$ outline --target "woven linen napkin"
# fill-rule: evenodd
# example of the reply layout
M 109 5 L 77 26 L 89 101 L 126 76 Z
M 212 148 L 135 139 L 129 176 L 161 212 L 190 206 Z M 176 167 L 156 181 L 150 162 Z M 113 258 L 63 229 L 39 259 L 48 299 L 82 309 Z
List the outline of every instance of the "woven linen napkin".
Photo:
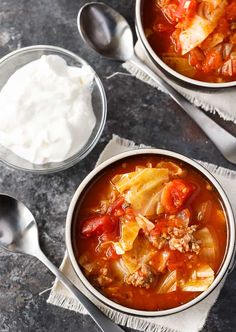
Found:
M 218 113 L 221 118 L 228 121 L 232 121 L 236 124 L 236 87 L 224 89 L 197 91 L 193 89 L 184 88 L 177 84 L 169 78 L 158 69 L 154 65 L 142 44 L 138 41 L 135 47 L 135 52 L 138 58 L 141 60 L 149 67 L 167 82 L 187 99 L 198 107 L 200 107 L 206 111 L 213 113 Z M 146 82 L 164 92 L 153 80 L 139 69 L 132 63 L 128 61 L 122 65 L 126 70 L 139 79 Z
M 100 302 L 86 290 L 76 275 L 73 269 L 67 254 L 66 254 L 60 267 L 61 271 L 89 298 L 103 311 L 118 324 L 125 326 L 130 327 L 139 331 L 154 332 L 190 332 L 197 332 L 202 328 L 206 320 L 209 311 L 215 302 L 223 285 L 224 281 L 205 299 L 202 302 L 187 310 L 167 317 L 153 318 L 142 318 L 132 316 L 118 312 L 109 308 Z M 85 314 L 86 314 L 86 311 L 80 303 L 73 296 L 70 292 L 65 289 L 61 283 L 56 280 L 53 286 L 47 302 L 56 305 Z M 229 198 L 233 203 L 236 196 L 236 185 L 232 185 L 234 180 L 236 184 L 236 172 L 231 171 L 211 164 L 201 162 L 219 181 L 228 195 Z M 136 146 L 134 142 L 113 135 L 113 137 L 107 145 L 99 158 L 97 165 L 109 158 L 115 155 L 129 150 L 141 148 L 146 146 Z M 236 213 L 236 205 L 234 205 L 234 213 Z

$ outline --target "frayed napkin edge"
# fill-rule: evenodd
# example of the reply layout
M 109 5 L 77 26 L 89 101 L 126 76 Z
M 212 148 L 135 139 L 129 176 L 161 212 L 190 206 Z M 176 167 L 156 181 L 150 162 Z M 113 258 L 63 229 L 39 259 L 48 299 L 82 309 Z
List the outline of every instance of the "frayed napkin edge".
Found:
M 221 118 L 226 121 L 230 121 L 236 124 L 236 118 L 232 115 L 224 111 L 224 112 L 218 108 L 205 103 L 201 101 L 197 98 L 189 95 L 182 92 L 178 91 L 179 92 L 189 101 L 197 107 L 198 107 L 212 114 L 216 114 L 217 113 L 220 117 Z M 142 81 L 148 84 L 162 92 L 169 94 L 165 90 L 159 87 L 150 77 L 135 66 L 130 62 L 126 62 L 122 64 L 122 67 L 129 72 L 133 76 Z
M 100 307 L 100 311 L 101 310 L 110 318 L 117 324 L 139 331 L 152 332 L 180 332 L 180 331 L 153 323 L 148 321 L 145 321 L 145 317 L 141 318 L 133 316 L 130 316 L 126 314 L 118 312 L 114 310 L 114 311 L 109 308 Z M 66 297 L 61 294 L 57 294 L 56 292 L 52 291 L 47 301 L 47 303 L 54 305 L 59 306 L 66 309 L 77 312 L 81 314 L 88 315 L 83 306 L 75 299 L 70 297 Z

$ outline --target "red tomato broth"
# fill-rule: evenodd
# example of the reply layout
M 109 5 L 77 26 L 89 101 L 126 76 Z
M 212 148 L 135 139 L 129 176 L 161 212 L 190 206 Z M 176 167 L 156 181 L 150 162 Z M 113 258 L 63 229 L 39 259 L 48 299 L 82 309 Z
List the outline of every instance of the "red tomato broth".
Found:
M 158 0 L 146 0 L 143 3 L 143 25 L 146 36 L 152 48 L 159 57 L 170 67 L 181 74 L 200 81 L 215 83 L 230 82 L 236 80 L 236 6 L 236 0 L 228 0 L 226 9 L 221 17 L 218 21 L 217 27 L 213 31 L 204 41 L 187 53 L 183 55 L 181 53 L 181 48 L 178 37 L 179 30 L 178 25 L 185 18 L 187 25 L 198 11 L 198 6 L 201 4 L 195 0 L 159 0 L 162 7 L 158 6 Z M 189 1 L 192 6 L 191 13 L 187 14 L 182 11 L 185 1 Z M 223 41 L 215 45 L 211 43 L 212 39 L 218 33 L 223 35 Z
M 88 187 L 83 192 L 79 201 L 78 201 L 73 219 L 73 237 L 72 239 L 75 255 L 78 262 L 84 254 L 87 258 L 88 262 L 96 265 L 93 272 L 89 273 L 81 267 L 85 275 L 94 287 L 108 298 L 124 306 L 140 310 L 152 311 L 157 310 L 163 310 L 179 306 L 188 302 L 198 296 L 200 292 L 183 291 L 178 289 L 169 293 L 161 294 L 157 294 L 156 288 L 158 282 L 154 281 L 149 289 L 142 288 L 127 284 L 121 280 L 114 268 L 114 264 L 118 261 L 120 256 L 115 253 L 112 246 L 103 250 L 98 250 L 99 246 L 102 242 L 100 236 L 94 236 L 87 238 L 81 235 L 81 231 L 84 220 L 90 217 L 98 207 L 101 200 L 108 197 L 112 188 L 111 179 L 118 174 L 122 174 L 134 171 L 136 166 L 144 166 L 151 162 L 154 166 L 161 161 L 172 161 L 186 171 L 186 175 L 182 178 L 186 179 L 197 187 L 196 194 L 184 203 L 184 208 L 189 208 L 192 217 L 190 224 L 196 224 L 197 215 L 200 204 L 206 201 L 211 201 L 211 212 L 209 217 L 198 222 L 200 228 L 206 226 L 213 231 L 214 237 L 219 245 L 217 249 L 217 254 L 214 261 L 209 264 L 216 275 L 221 265 L 224 257 L 227 239 L 227 231 L 226 218 L 219 195 L 205 177 L 188 165 L 171 158 L 162 158 L 151 155 L 128 158 L 122 161 L 116 163 L 102 171 Z M 169 272 L 177 266 L 177 273 L 186 279 L 189 274 L 185 263 L 178 265 L 179 258 L 186 259 L 187 253 L 183 253 L 167 248 L 171 252 Z M 109 276 L 112 280 L 110 284 L 101 286 L 97 281 L 100 269 L 108 267 L 109 267 Z M 204 259 L 200 259 L 197 255 L 197 260 L 190 260 L 188 264 L 200 264 L 204 263 Z M 141 229 L 138 237 L 144 236 Z M 119 237 L 119 230 L 116 236 L 116 241 Z M 114 237 L 110 239 L 114 241 Z

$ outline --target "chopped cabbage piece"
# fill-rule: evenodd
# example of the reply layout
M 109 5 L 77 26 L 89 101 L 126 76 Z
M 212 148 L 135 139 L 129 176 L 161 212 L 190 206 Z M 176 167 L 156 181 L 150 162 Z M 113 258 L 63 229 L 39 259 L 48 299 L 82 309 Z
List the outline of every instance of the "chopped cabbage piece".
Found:
M 157 194 L 157 198 L 156 196 L 157 201 L 156 212 L 157 215 L 165 212 L 165 209 L 161 202 L 161 197 L 163 190 L 160 190 Z
M 207 227 L 205 227 L 195 232 L 194 235 L 196 239 L 201 241 L 200 245 L 201 247 L 200 253 L 199 253 L 201 257 L 204 257 L 207 261 L 209 263 L 213 262 L 215 260 L 217 252 L 218 245 L 211 233 Z
M 125 253 L 125 250 L 124 250 L 119 242 L 109 241 L 105 241 L 107 242 L 103 242 L 99 244 L 97 248 L 99 249 L 97 250 L 105 249 L 110 246 L 112 245 L 117 255 L 121 255 Z
M 125 195 L 126 201 L 131 204 L 132 208 L 139 212 L 144 216 L 148 216 L 156 214 L 157 205 L 160 200 L 160 195 L 157 194 L 163 187 L 165 183 L 169 181 L 169 173 L 168 169 L 158 168 L 145 168 L 134 172 L 133 172 L 115 176 L 112 180 L 112 182 L 116 188 L 120 193 Z
M 110 241 L 111 244 L 113 244 L 113 246 L 117 255 L 121 255 L 125 253 L 125 251 L 119 242 L 114 242 Z
M 201 241 L 201 246 L 204 247 L 214 247 L 214 241 L 212 236 L 208 228 L 206 227 L 203 228 L 195 232 L 195 237 L 199 240 Z
M 210 15 L 210 19 L 197 15 L 195 15 L 190 24 L 187 28 L 180 33 L 179 38 L 182 50 L 183 55 L 202 43 L 213 31 L 216 27 L 220 18 L 224 13 L 225 8 L 227 4 L 227 0 L 209 0 L 205 2 L 207 2 L 212 8 Z
M 187 172 L 179 166 L 173 162 L 169 161 L 162 161 L 158 163 L 156 167 L 159 168 L 167 168 L 169 171 L 170 176 L 181 176 L 185 174 Z
M 159 214 L 164 212 L 164 208 L 161 203 L 161 199 L 162 189 L 151 196 L 150 199 L 147 203 L 143 209 L 142 213 L 147 216 L 150 216 L 155 214 Z
M 121 233 L 120 242 L 119 240 L 120 245 L 124 251 L 128 251 L 132 249 L 133 245 L 134 242 L 138 235 L 140 228 L 139 224 L 135 221 L 131 221 L 127 222 L 122 222 L 121 227 Z
M 136 220 L 138 224 L 144 231 L 149 233 L 155 226 L 152 222 L 145 217 L 140 214 L 136 217 Z
M 141 228 L 137 221 L 129 221 L 124 219 L 122 220 L 121 221 L 121 231 L 120 240 L 117 242 L 111 241 L 107 241 L 103 243 L 100 244 L 100 247 L 103 248 L 109 245 L 113 245 L 117 255 L 122 255 L 127 251 L 131 250 L 133 248 L 133 244 L 138 235 L 139 231 Z
M 125 252 L 122 256 L 121 260 L 125 267 L 129 272 L 131 274 L 137 271 L 142 265 L 146 263 L 152 258 L 155 253 L 154 249 L 146 237 L 138 236 L 135 241 L 132 250 Z
M 206 290 L 207 290 L 214 280 L 214 272 L 213 270 L 210 266 L 206 264 L 199 267 L 193 271 L 188 281 L 186 282 L 181 281 L 179 285 L 181 290 L 183 291 L 196 292 L 202 292 Z
M 146 218 L 140 214 L 136 217 L 136 221 L 128 221 L 124 219 L 121 222 L 121 234 L 119 242 L 115 242 L 109 241 L 110 244 L 113 244 L 113 246 L 117 254 L 120 255 L 124 254 L 127 251 L 131 250 L 133 247 L 134 242 L 138 235 L 140 229 L 142 229 L 147 232 L 150 232 L 155 226 L 153 223 Z

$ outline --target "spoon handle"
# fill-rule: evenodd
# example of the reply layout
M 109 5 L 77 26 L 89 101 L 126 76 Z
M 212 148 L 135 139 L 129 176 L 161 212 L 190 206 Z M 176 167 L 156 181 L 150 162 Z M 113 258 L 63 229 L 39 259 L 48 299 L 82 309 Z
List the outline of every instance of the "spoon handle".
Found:
M 236 138 L 216 123 L 205 114 L 192 104 L 186 99 L 177 91 L 159 76 L 155 73 L 135 56 L 134 55 L 130 61 L 131 62 L 149 76 L 155 82 L 166 91 L 167 91 L 174 101 L 195 121 L 198 125 L 211 140 L 226 159 L 232 163 L 236 164 Z
M 41 250 L 38 250 L 35 256 L 48 268 L 65 287 L 73 294 L 86 309 L 96 324 L 100 327 L 101 331 L 106 332 L 125 332 L 117 325 L 109 318 L 98 308 L 77 288 L 74 285 L 67 277 L 65 277 L 63 273 L 54 265 L 50 261 Z

